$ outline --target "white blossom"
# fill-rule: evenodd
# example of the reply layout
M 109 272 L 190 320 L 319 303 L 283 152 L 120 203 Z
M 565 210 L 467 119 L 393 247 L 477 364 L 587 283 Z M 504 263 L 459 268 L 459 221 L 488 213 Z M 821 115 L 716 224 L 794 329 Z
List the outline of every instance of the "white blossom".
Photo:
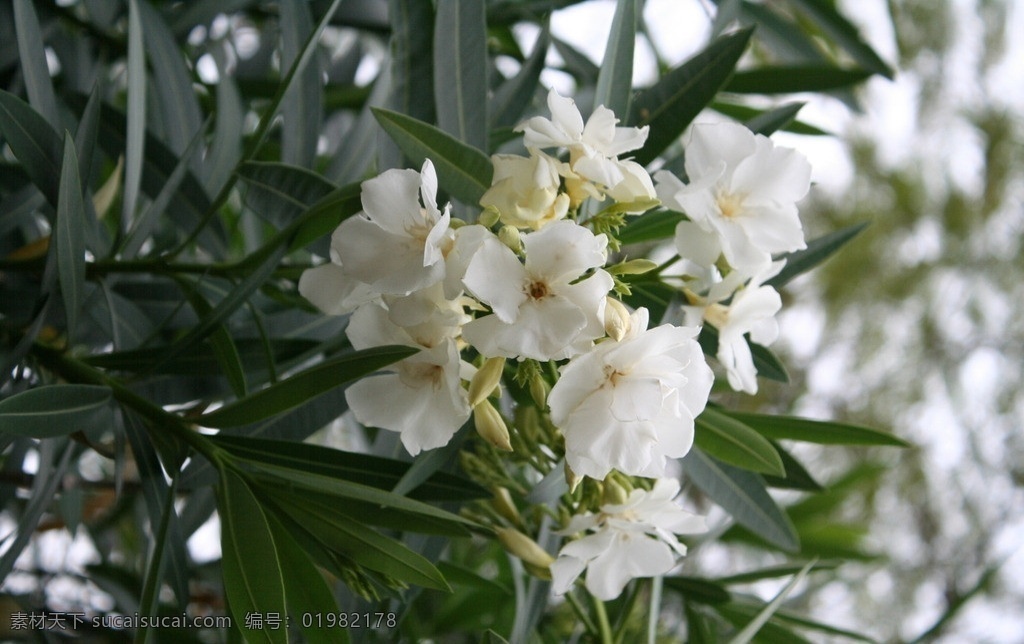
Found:
M 567 592 L 579 576 L 586 570 L 586 588 L 593 596 L 605 601 L 617 598 L 628 582 L 635 578 L 663 575 L 675 567 L 678 556 L 686 555 L 686 548 L 674 535 L 702 533 L 708 530 L 704 518 L 686 511 L 673 501 L 679 491 L 679 481 L 665 478 L 656 481 L 652 490 L 634 489 L 623 504 L 604 504 L 599 515 L 588 513 L 573 517 L 568 526 L 559 534 L 569 535 L 584 532 L 589 533 L 563 546 L 555 562 L 550 565 L 554 592 L 561 594 Z
M 544 225 L 565 218 L 569 207 L 569 195 L 560 192 L 559 165 L 558 161 L 539 151 L 534 151 L 529 157 L 501 154 L 492 156 L 494 173 L 491 186 L 481 198 L 480 205 L 496 209 L 503 223 L 520 228 L 541 229 Z
M 664 475 L 666 459 L 683 457 L 692 446 L 694 421 L 706 405 L 714 377 L 695 338 L 700 329 L 665 325 L 648 330 L 648 311 L 642 308 L 632 313 L 628 330 L 620 341 L 604 340 L 587 353 L 576 357 L 562 368 L 560 377 L 548 396 L 551 420 L 564 434 L 567 464 L 577 474 L 602 480 L 613 468 L 630 475 L 655 477 Z
M 601 268 L 607 257 L 607 239 L 603 234 L 597 235 L 572 221 L 562 220 L 522 237 L 525 256 L 525 264 L 506 246 L 493 238 L 483 242 L 470 263 L 463 281 L 469 292 L 492 309 L 493 314 L 474 319 L 463 327 L 463 337 L 483 355 L 548 360 L 568 357 L 588 348 L 593 340 L 604 335 L 604 315 L 605 297 L 614 284 L 610 276 Z M 576 281 L 592 268 L 595 272 L 581 281 Z
M 658 198 L 667 206 L 684 212 L 691 221 L 681 223 L 677 229 L 676 243 L 681 256 L 692 259 L 698 255 L 704 260 L 720 251 L 732 267 L 752 271 L 770 262 L 772 254 L 794 251 L 806 247 L 796 204 L 809 191 L 810 165 L 804 157 L 792 149 L 774 146 L 771 140 L 736 123 L 695 124 L 685 151 L 685 167 L 690 183 L 684 184 L 668 171 L 661 171 L 655 174 Z

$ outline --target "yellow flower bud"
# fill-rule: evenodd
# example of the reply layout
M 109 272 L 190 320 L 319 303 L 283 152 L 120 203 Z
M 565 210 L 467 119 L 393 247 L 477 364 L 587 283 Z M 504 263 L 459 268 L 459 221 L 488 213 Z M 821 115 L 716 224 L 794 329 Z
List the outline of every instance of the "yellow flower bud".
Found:
M 494 391 L 500 381 L 506 361 L 505 357 L 491 357 L 485 362 L 473 377 L 470 383 L 468 393 L 470 407 L 475 407 Z
M 605 479 L 603 488 L 602 505 L 606 505 L 610 504 L 619 505 L 626 502 L 629 493 L 612 477 L 610 476 Z
M 498 527 L 496 531 L 499 541 L 506 550 L 520 559 L 525 563 L 541 569 L 546 569 L 554 562 L 554 558 L 529 537 L 515 529 Z
M 657 263 L 651 260 L 642 258 L 627 261 L 608 267 L 608 272 L 612 274 L 624 275 L 635 274 L 643 274 L 658 267 Z
M 498 237 L 500 241 L 514 252 L 518 254 L 522 249 L 522 242 L 520 232 L 515 226 L 505 225 L 498 231 Z
M 567 462 L 564 467 L 564 471 L 566 483 L 568 484 L 570 493 L 574 492 L 582 480 L 582 477 L 578 476 L 570 467 Z
M 604 325 L 607 335 L 616 341 L 620 341 L 630 329 L 630 315 L 624 304 L 614 298 L 606 297 L 606 305 L 604 315 Z
M 545 407 L 547 396 L 550 390 L 548 383 L 538 373 L 531 378 L 529 384 L 529 392 L 533 400 L 541 410 Z
M 478 219 L 478 223 L 488 228 L 490 228 L 496 224 L 500 218 L 500 214 L 496 208 L 492 207 L 489 207 L 482 211 Z
M 473 409 L 475 428 L 480 436 L 499 449 L 506 451 L 512 451 L 509 433 L 505 423 L 501 416 L 488 399 L 484 399 Z
M 494 490 L 494 495 L 491 502 L 492 507 L 503 517 L 514 524 L 520 524 L 521 518 L 513 500 L 507 488 L 499 487 Z

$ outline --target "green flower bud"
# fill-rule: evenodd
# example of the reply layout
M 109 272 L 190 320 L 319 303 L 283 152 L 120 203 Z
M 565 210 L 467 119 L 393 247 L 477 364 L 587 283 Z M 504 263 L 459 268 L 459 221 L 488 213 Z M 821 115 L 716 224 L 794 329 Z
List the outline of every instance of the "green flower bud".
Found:
M 502 417 L 488 399 L 484 399 L 473 410 L 475 427 L 480 436 L 499 449 L 506 451 L 512 451 L 508 429 Z
M 522 250 L 522 242 L 520 232 L 515 226 L 505 225 L 499 230 L 498 234 L 499 240 L 517 254 Z
M 515 529 L 507 528 L 496 528 L 498 539 L 506 550 L 520 559 L 526 564 L 545 570 L 554 562 L 554 558 L 542 548 L 531 538 Z
M 492 357 L 487 360 L 476 373 L 471 380 L 468 391 L 469 403 L 471 407 L 475 407 L 492 393 L 499 384 L 506 361 L 505 357 Z

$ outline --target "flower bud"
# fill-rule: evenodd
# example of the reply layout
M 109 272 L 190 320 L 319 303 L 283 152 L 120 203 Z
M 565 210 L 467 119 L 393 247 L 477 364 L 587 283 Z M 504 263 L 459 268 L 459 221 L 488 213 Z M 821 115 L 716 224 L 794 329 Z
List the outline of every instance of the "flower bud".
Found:
M 494 490 L 494 495 L 491 501 L 491 505 L 500 515 L 514 524 L 521 524 L 521 518 L 513 500 L 507 488 L 499 487 Z
M 567 462 L 564 467 L 565 480 L 569 488 L 570 493 L 574 492 L 582 480 L 582 477 L 578 476 L 570 467 Z
M 606 303 L 604 315 L 604 325 L 606 334 L 616 341 L 620 341 L 628 332 L 631 324 L 630 319 L 630 315 L 624 304 L 612 297 L 606 297 Z
M 554 562 L 554 558 L 529 537 L 515 529 L 498 527 L 496 531 L 499 540 L 506 550 L 520 559 L 525 563 L 541 569 L 546 569 Z
M 470 383 L 468 393 L 470 407 L 475 407 L 492 393 L 499 384 L 506 361 L 505 357 L 492 357 L 485 361 L 481 368 L 477 370 Z
M 498 237 L 500 241 L 514 252 L 518 254 L 522 249 L 522 242 L 520 232 L 515 226 L 505 225 L 498 231 Z
M 492 207 L 489 207 L 481 212 L 477 222 L 487 228 L 490 228 L 496 224 L 500 218 L 500 214 L 496 208 Z
M 642 274 L 650 271 L 658 267 L 657 263 L 651 260 L 642 258 L 627 261 L 608 267 L 607 271 L 612 274 L 622 275 L 637 274 Z
M 488 399 L 484 399 L 473 410 L 475 427 L 480 436 L 499 449 L 506 451 L 512 451 L 509 433 L 505 423 L 501 416 Z
M 620 505 L 626 502 L 628 495 L 626 491 L 613 477 L 609 476 L 604 481 L 602 500 L 602 505 Z
M 533 401 L 537 404 L 538 408 L 543 409 L 546 404 L 547 396 L 550 390 L 548 383 L 537 373 L 530 379 L 529 386 L 529 392 Z

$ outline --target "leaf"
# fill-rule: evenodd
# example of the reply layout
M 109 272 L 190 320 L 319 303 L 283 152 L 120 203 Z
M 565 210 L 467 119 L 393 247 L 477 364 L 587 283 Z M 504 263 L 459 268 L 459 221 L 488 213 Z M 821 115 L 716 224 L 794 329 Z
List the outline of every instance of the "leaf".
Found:
M 621 117 L 629 113 L 632 90 L 634 47 L 636 39 L 637 19 L 637 0 L 618 0 L 612 22 L 601 67 L 598 76 L 593 104 L 595 109 L 602 105 Z
M 426 122 L 434 122 L 436 118 L 434 95 L 435 81 L 433 59 L 434 10 L 432 4 L 416 0 L 392 0 L 389 5 L 389 14 L 392 31 L 391 42 L 392 46 L 391 65 L 392 96 L 389 106 L 398 112 Z
M 365 179 L 370 165 L 374 161 L 377 143 L 381 130 L 372 111 L 374 107 L 382 106 L 388 103 L 392 88 L 390 67 L 385 67 L 374 81 L 372 90 L 357 118 L 347 130 L 323 174 L 333 181 L 344 184 Z
M 667 210 L 661 210 L 646 213 L 630 220 L 625 226 L 620 229 L 616 235 L 620 243 L 624 245 L 628 244 L 655 241 L 674 237 L 677 224 L 685 218 L 683 214 L 675 211 Z
M 84 177 L 87 187 L 91 178 L 94 159 L 98 148 L 97 143 L 102 102 L 102 96 L 105 89 L 104 77 L 100 76 L 96 81 L 79 121 L 74 140 L 76 149 L 82 151 L 82 155 L 79 161 L 79 176 Z M 94 194 L 93 202 L 97 217 L 102 218 L 111 204 L 120 184 L 116 181 L 109 189 L 109 200 L 105 205 L 102 200 L 101 193 L 107 188 L 106 184 Z M 123 159 L 118 157 L 118 163 L 108 182 L 115 176 L 120 177 Z
M 33 3 L 28 0 L 14 0 L 13 7 L 15 29 L 23 78 L 30 105 L 55 129 L 61 128 L 54 91 L 49 72 L 45 50 L 45 44 Z
M 587 86 L 596 84 L 600 69 L 584 54 L 568 43 L 556 37 L 551 37 L 556 50 L 565 63 L 565 70 L 576 78 L 579 86 Z
M 752 29 L 746 29 L 717 39 L 701 52 L 666 74 L 652 87 L 640 93 L 634 101 L 629 122 L 638 126 L 650 125 L 650 133 L 644 146 L 634 154 L 634 160 L 642 165 L 647 165 L 677 139 L 697 114 L 710 103 L 732 74 L 740 57 L 745 50 L 752 34 Z
M 814 563 L 813 560 L 803 567 L 793 578 L 754 618 L 747 626 L 730 640 L 730 644 L 746 644 L 750 642 L 764 624 L 768 621 L 798 584 L 806 577 Z
M 806 92 L 823 92 L 847 87 L 858 84 L 871 76 L 871 72 L 859 69 L 847 69 L 826 65 L 800 65 L 796 66 L 763 67 L 756 69 L 736 72 L 726 85 L 723 90 L 736 93 L 772 94 Z
M 749 427 L 713 408 L 707 408 L 696 420 L 695 444 L 704 452 L 723 462 L 751 471 L 782 476 L 786 473 L 781 458 L 769 441 Z
M 434 97 L 439 128 L 462 143 L 480 151 L 487 151 L 487 64 L 485 0 L 438 0 L 434 30 Z M 400 141 L 392 135 L 392 139 L 408 154 Z
M 157 347 L 83 356 L 82 360 L 88 364 L 102 369 L 134 373 L 145 372 L 164 352 L 163 347 Z M 218 367 L 217 358 L 211 354 L 209 350 L 201 345 L 197 345 L 186 351 L 177 355 L 160 368 L 157 373 L 180 375 L 191 375 L 208 372 Z M 254 338 L 236 338 L 235 342 L 243 369 L 249 374 L 266 368 L 266 355 L 262 342 Z M 318 346 L 319 342 L 302 339 L 274 338 L 270 341 L 272 358 L 277 362 L 290 360 Z M 112 293 L 113 298 L 119 306 L 132 306 L 137 315 L 142 315 L 131 301 Z
M 202 172 L 203 186 L 209 194 L 217 194 L 228 180 L 241 157 L 244 122 L 244 110 L 239 94 L 235 78 L 228 73 L 229 62 L 223 50 L 215 47 L 211 53 L 216 61 L 220 77 L 216 91 L 216 120 L 214 138 L 205 158 Z
M 258 421 L 299 406 L 304 401 L 348 382 L 359 378 L 416 353 L 416 349 L 399 346 L 384 346 L 354 352 L 326 361 L 254 393 L 248 397 L 201 416 L 196 421 L 204 427 L 222 428 L 241 425 Z
M 665 588 L 670 589 L 683 595 L 686 600 L 706 604 L 714 604 L 727 602 L 731 600 L 731 594 L 718 581 L 694 577 L 676 576 L 664 576 L 663 583 Z
M 800 462 L 791 454 L 775 441 L 770 442 L 782 460 L 785 470 L 785 477 L 779 477 L 768 475 L 764 475 L 765 482 L 772 487 L 814 492 L 822 492 L 825 488 L 818 483 Z
M 60 181 L 55 227 L 58 275 L 67 321 L 67 334 L 69 338 L 73 337 L 76 329 L 78 315 L 83 303 L 86 271 L 85 258 L 85 212 L 77 157 L 72 137 L 69 133 L 65 135 L 63 160 Z
M 146 72 L 143 31 L 139 9 L 138 0 L 129 0 L 127 75 L 127 107 L 126 112 L 127 122 L 125 156 L 125 185 L 122 195 L 122 230 L 133 220 L 140 186 L 142 181 L 146 127 Z
M 793 122 L 805 103 L 799 102 L 787 103 L 761 113 L 745 122 L 748 129 L 757 134 L 768 136 L 780 129 L 787 127 Z
M 467 204 L 477 204 L 485 191 L 490 187 L 493 173 L 493 168 L 489 158 L 482 152 L 455 139 L 438 128 L 398 113 L 374 107 L 373 112 L 379 123 L 415 165 L 420 166 L 427 157 L 434 163 L 440 183 L 451 195 Z
M 391 490 L 407 475 L 414 464 L 367 454 L 347 452 L 317 445 L 290 441 L 259 439 L 220 434 L 209 439 L 236 457 L 241 459 L 304 470 L 333 478 L 348 480 L 385 490 Z M 463 501 L 490 497 L 490 493 L 468 479 L 443 472 L 435 471 L 412 489 L 393 493 L 420 500 Z
M 289 251 L 306 246 L 322 239 L 336 229 L 344 219 L 359 212 L 361 208 L 361 186 L 357 182 L 336 189 L 326 195 L 314 204 L 301 216 L 294 235 L 289 244 Z
M 741 421 L 768 438 L 777 440 L 786 439 L 803 441 L 821 444 L 870 445 L 909 447 L 909 443 L 890 433 L 855 425 L 785 416 L 777 416 L 727 411 L 728 415 Z
M 847 227 L 819 237 L 807 243 L 807 248 L 784 255 L 786 263 L 781 272 L 764 283 L 777 289 L 784 285 L 797 276 L 810 270 L 820 264 L 859 234 L 869 224 L 865 222 Z
M 462 443 L 469 431 L 470 425 L 467 421 L 445 446 L 427 451 L 414 460 L 412 464 L 403 474 L 400 480 L 396 482 L 391 492 L 404 496 L 411 496 L 411 492 L 417 491 L 421 485 L 440 472 L 438 471 L 447 464 L 457 460 Z M 486 496 L 488 492 L 474 485 L 479 492 Z
M 287 629 L 245 629 L 245 616 L 251 613 L 265 614 L 269 613 L 286 614 L 284 578 L 272 532 L 263 508 L 243 479 L 229 468 L 221 471 L 218 505 L 221 527 L 222 571 L 226 596 L 229 602 L 235 625 L 248 641 L 263 641 L 287 644 Z
M 323 92 L 319 60 L 314 55 L 303 70 L 297 74 L 281 105 L 282 117 L 282 159 L 285 163 L 306 168 L 312 167 L 315 161 L 323 114 Z M 299 55 L 303 44 L 313 30 L 313 23 L 310 10 L 310 3 L 306 0 L 283 0 L 278 6 L 282 45 L 281 50 L 281 65 L 283 69 L 289 68 Z
M 720 462 L 704 454 L 699 448 L 695 448 L 681 461 L 685 473 L 691 482 L 728 513 L 740 524 L 769 543 L 787 551 L 794 552 L 800 547 L 794 526 L 767 492 L 763 480 L 759 475 Z
M 60 161 L 62 157 L 62 144 L 61 139 L 56 132 L 42 116 L 19 98 L 0 89 L 0 132 L 24 171 L 52 205 L 57 205 L 60 173 Z
M 219 324 L 210 335 L 208 339 L 217 362 L 232 389 L 233 393 L 240 398 L 245 396 L 247 392 L 247 386 L 245 374 L 238 351 L 231 333 L 224 324 Z M 199 284 L 189 282 L 182 277 L 176 279 L 182 288 L 182 292 L 200 319 L 211 313 L 212 307 L 198 291 Z
M 316 173 L 296 166 L 279 163 L 245 162 L 238 170 L 239 178 L 247 184 L 248 188 L 245 194 L 245 202 L 254 212 L 281 229 L 314 204 L 336 190 L 336 186 Z
M 855 26 L 840 14 L 833 5 L 823 0 L 789 0 L 791 4 L 797 7 L 826 33 L 860 65 L 865 68 L 890 79 L 894 76 L 893 71 L 878 55 L 871 47 L 864 42 Z
M 750 348 L 754 365 L 759 376 L 780 382 L 789 383 L 789 377 L 784 366 L 774 354 L 768 348 L 748 340 L 748 344 Z M 718 331 L 711 324 L 704 324 L 701 330 L 698 340 L 706 355 L 717 355 L 718 341 Z
M 516 76 L 505 81 L 494 91 L 489 110 L 491 129 L 510 128 L 517 124 L 530 104 L 539 84 L 550 42 L 550 31 L 548 20 L 545 19 L 530 56 L 525 60 Z M 492 134 L 491 147 L 496 147 Z
M 767 567 L 715 579 L 720 584 L 727 585 L 752 583 L 767 579 L 773 579 L 796 574 L 806 566 L 802 563 L 794 563 Z M 839 567 L 840 561 L 814 560 L 811 570 L 833 570 Z
M 720 101 L 715 101 L 708 107 L 720 113 L 746 123 L 750 129 L 765 127 L 758 121 L 752 126 L 750 122 L 763 116 L 766 120 L 770 114 L 778 111 L 780 116 L 788 106 L 796 105 L 799 103 L 788 103 L 771 110 L 762 110 L 748 106 Z M 779 129 L 798 134 L 817 136 L 830 136 L 829 132 L 802 121 L 794 121 L 779 127 Z M 772 116 L 774 120 L 778 115 Z
M 662 320 L 668 307 L 680 294 L 676 288 L 663 282 L 646 280 L 641 282 L 630 282 L 631 295 L 626 296 L 622 299 L 632 307 L 637 308 L 642 306 L 648 309 L 652 323 Z
M 63 436 L 72 432 L 85 430 L 99 423 L 110 411 L 109 403 L 112 395 L 110 388 L 104 386 L 69 384 L 55 384 L 27 390 L 0 401 L 0 425 L 2 433 L 41 438 Z

